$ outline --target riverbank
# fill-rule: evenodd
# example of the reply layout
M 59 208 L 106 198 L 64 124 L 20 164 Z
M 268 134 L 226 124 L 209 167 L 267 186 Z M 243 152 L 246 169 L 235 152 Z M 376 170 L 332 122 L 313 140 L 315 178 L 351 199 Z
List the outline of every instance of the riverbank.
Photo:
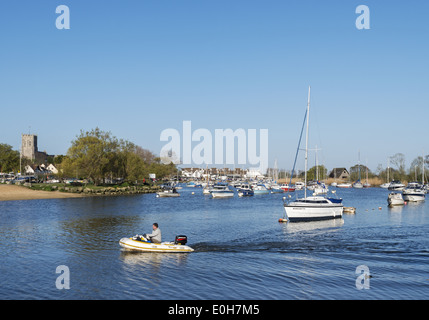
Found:
M 0 184 L 0 201 L 26 200 L 45 199 L 73 198 L 81 197 L 85 196 L 81 194 L 68 193 L 56 191 L 50 191 L 32 190 L 26 187 L 14 185 Z
M 26 200 L 45 199 L 75 198 L 91 196 L 110 196 L 119 195 L 136 194 L 155 193 L 161 189 L 157 186 L 144 186 L 138 187 L 134 186 L 120 187 L 103 187 L 99 186 L 83 187 L 66 187 L 54 185 L 32 184 L 33 187 L 3 184 L 0 184 L 0 201 Z

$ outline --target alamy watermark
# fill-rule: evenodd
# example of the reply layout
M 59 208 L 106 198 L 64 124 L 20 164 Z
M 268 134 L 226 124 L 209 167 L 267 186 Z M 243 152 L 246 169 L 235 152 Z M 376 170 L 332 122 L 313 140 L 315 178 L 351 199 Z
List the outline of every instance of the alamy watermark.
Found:
M 355 272 L 358 276 L 355 283 L 358 290 L 366 289 L 366 290 L 370 289 L 370 277 L 371 279 L 370 272 L 368 266 L 364 265 L 361 265 L 356 268 Z
M 192 121 L 183 121 L 182 126 L 182 134 L 179 130 L 172 128 L 164 129 L 160 135 L 160 141 L 167 142 L 162 148 L 160 152 L 161 161 L 165 164 L 169 163 L 191 165 L 249 165 L 264 172 L 268 165 L 268 129 L 259 129 L 259 142 L 257 138 L 258 129 L 247 129 L 239 128 L 235 130 L 231 129 L 214 129 L 214 137 L 210 130 L 204 128 L 200 128 L 192 131 Z
M 56 273 L 59 274 L 60 274 L 57 278 L 55 284 L 57 289 L 61 290 L 64 289 L 70 289 L 70 272 L 69 267 L 64 265 L 61 265 L 56 268 Z

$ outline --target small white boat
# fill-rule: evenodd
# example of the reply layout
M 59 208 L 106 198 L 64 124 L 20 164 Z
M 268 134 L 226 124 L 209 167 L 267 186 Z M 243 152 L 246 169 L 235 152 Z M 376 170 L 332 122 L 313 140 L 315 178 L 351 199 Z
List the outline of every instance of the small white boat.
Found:
M 317 195 L 326 194 L 329 192 L 329 188 L 323 182 L 317 185 L 313 188 L 313 195 Z
M 425 193 L 426 193 L 422 186 L 418 183 L 416 182 L 410 182 L 407 186 L 407 187 L 403 189 L 402 193 L 403 195 L 403 199 L 406 201 L 417 202 L 421 201 L 425 201 Z
M 212 198 L 230 198 L 234 196 L 234 191 L 229 189 L 228 186 L 216 185 L 212 188 L 214 189 L 211 191 Z
M 344 207 L 343 209 L 343 213 L 348 214 L 355 214 L 356 212 L 356 208 L 352 207 Z
M 260 184 L 259 184 L 255 186 L 254 185 L 253 190 L 255 195 L 258 194 L 269 194 L 269 190 L 264 186 L 266 185 Z
M 273 184 L 271 187 L 271 193 L 283 193 L 284 191 L 281 187 L 276 184 Z
M 337 184 L 337 188 L 351 188 L 352 186 L 352 184 L 350 183 L 339 183 L 341 184 Z
M 176 188 L 165 188 L 161 191 L 156 193 L 156 197 L 178 197 L 181 195 L 177 192 Z
M 396 181 L 392 181 L 389 185 L 388 190 L 395 191 L 402 191 L 404 188 L 406 186 L 399 181 L 397 179 Z
M 390 185 L 390 183 L 384 183 L 380 185 L 381 188 L 388 189 L 388 188 Z
M 241 197 L 252 196 L 254 195 L 254 191 L 253 190 L 250 186 L 249 184 L 243 184 L 238 187 L 237 188 L 238 192 L 238 196 Z
M 388 195 L 388 204 L 389 206 L 404 205 L 405 203 L 401 193 L 397 193 L 393 192 Z
M 295 190 L 302 190 L 305 186 L 304 182 L 298 181 L 295 183 Z
M 213 190 L 213 186 L 209 185 L 203 188 L 203 194 L 207 195 L 211 194 L 212 190 Z
M 362 189 L 363 187 L 363 185 L 359 179 L 358 182 L 357 180 L 354 184 L 353 182 L 353 188 Z
M 147 252 L 163 252 L 180 253 L 193 252 L 194 249 L 186 245 L 187 241 L 187 236 L 176 236 L 175 241 L 169 242 L 156 243 L 148 242 L 146 238 L 142 236 L 137 235 L 130 238 L 123 238 L 119 240 L 119 245 L 124 248 L 128 250 L 140 251 Z

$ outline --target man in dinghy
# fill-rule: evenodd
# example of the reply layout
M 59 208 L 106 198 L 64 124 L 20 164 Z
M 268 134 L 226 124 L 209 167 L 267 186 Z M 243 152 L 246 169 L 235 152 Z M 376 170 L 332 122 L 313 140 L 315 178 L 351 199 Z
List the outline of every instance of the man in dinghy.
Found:
M 161 231 L 158 226 L 158 223 L 153 223 L 152 229 L 153 227 L 153 232 L 150 234 L 145 234 L 144 236 L 147 240 L 152 242 L 155 243 L 161 243 Z

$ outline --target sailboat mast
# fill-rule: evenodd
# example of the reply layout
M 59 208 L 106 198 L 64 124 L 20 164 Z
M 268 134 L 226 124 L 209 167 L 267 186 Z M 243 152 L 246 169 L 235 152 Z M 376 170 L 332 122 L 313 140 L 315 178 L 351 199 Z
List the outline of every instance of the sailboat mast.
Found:
M 306 127 L 306 140 L 305 159 L 305 198 L 307 198 L 307 178 L 308 160 L 308 145 L 309 127 L 309 118 L 310 100 L 310 91 L 311 87 L 309 85 L 308 96 L 307 112 Z

